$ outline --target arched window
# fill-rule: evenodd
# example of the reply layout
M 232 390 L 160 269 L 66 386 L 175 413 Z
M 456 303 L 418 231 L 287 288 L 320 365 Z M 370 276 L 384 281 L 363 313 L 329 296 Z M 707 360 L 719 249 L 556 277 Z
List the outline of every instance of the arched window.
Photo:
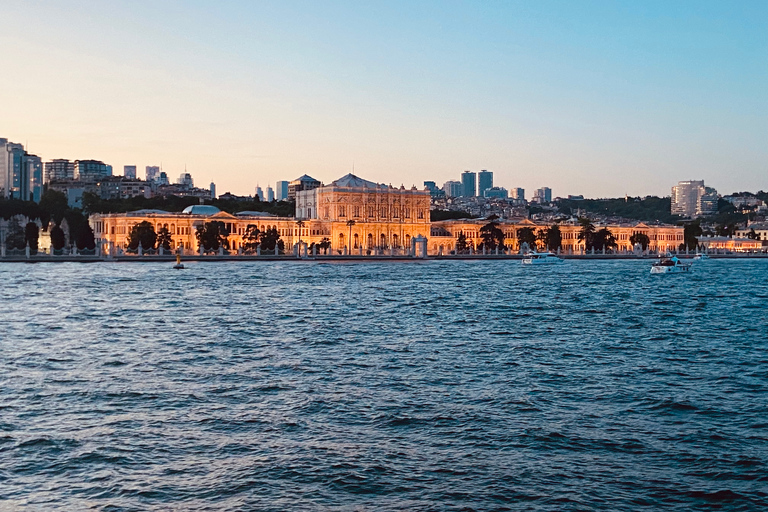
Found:
M 385 247 L 387 246 L 387 238 L 385 234 L 381 234 L 380 237 L 380 247 L 384 248 Z
M 356 232 L 353 236 L 353 246 L 356 250 L 359 246 L 359 238 L 357 233 Z
M 373 238 L 373 234 L 371 234 L 369 233 L 367 237 L 367 245 L 368 249 L 371 249 L 373 247 L 374 243 Z
M 339 249 L 343 249 L 345 246 L 345 237 L 343 233 L 340 233 L 338 238 L 339 240 L 338 250 Z
M 398 248 L 399 246 L 399 238 L 397 234 L 393 234 L 392 237 L 392 244 L 394 248 Z

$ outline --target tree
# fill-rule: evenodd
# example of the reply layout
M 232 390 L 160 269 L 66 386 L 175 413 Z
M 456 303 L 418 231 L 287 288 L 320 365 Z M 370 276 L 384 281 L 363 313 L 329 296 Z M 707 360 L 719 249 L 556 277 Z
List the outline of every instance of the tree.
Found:
M 220 247 L 228 248 L 227 236 L 229 234 L 226 230 L 222 222 L 215 221 L 211 221 L 198 226 L 195 234 L 199 247 L 202 247 L 206 252 L 211 251 L 218 251 Z
M 562 234 L 560 229 L 558 225 L 553 225 L 545 232 L 547 233 L 546 242 L 547 249 L 551 251 L 558 251 L 562 246 Z
M 540 246 L 546 247 L 546 243 L 548 235 L 548 228 L 544 228 L 536 231 L 536 234 L 537 248 Z
M 29 246 L 31 254 L 37 254 L 38 250 L 39 229 L 36 223 L 31 221 L 26 224 L 25 229 L 25 245 Z
M 25 231 L 15 219 L 12 219 L 8 224 L 5 241 L 7 249 L 24 249 L 26 245 Z
M 164 227 L 158 231 L 156 240 L 156 244 L 158 249 L 162 247 L 166 251 L 172 251 L 173 241 L 172 236 L 168 228 Z
M 698 220 L 684 224 L 684 241 L 682 245 L 682 250 L 688 249 L 693 250 L 697 249 L 698 245 L 698 239 L 697 237 L 702 235 L 703 231 L 700 224 L 701 222 L 699 218 Z
M 66 239 L 64 231 L 59 224 L 57 224 L 51 228 L 50 233 L 51 244 L 53 249 L 57 251 L 61 250 L 65 247 L 66 243 Z
M 331 241 L 326 237 L 325 237 L 321 239 L 321 241 L 316 245 L 319 249 L 323 250 L 323 254 L 327 254 L 328 249 L 331 247 Z
M 490 250 L 495 250 L 497 246 L 502 249 L 505 249 L 504 242 L 505 236 L 503 232 L 499 227 L 499 223 L 497 222 L 498 216 L 492 214 L 488 219 L 488 223 L 480 228 L 480 234 L 483 241 L 483 245 Z
M 280 252 L 283 248 L 282 240 L 280 240 L 280 235 L 276 228 L 273 227 L 268 229 L 260 234 L 260 243 L 263 251 L 268 251 L 266 252 L 274 251 L 276 246 Z
M 593 248 L 599 251 L 608 250 L 612 248 L 617 246 L 616 239 L 608 228 L 602 228 L 594 234 L 593 241 Z
M 244 252 L 248 253 L 252 253 L 256 252 L 260 242 L 260 231 L 257 226 L 253 224 L 248 224 L 242 238 L 242 245 Z
M 456 254 L 462 254 L 467 252 L 469 247 L 467 241 L 466 235 L 461 230 L 458 234 L 456 244 Z
M 748 232 L 746 236 L 748 239 L 755 240 L 760 240 L 760 234 L 759 234 L 755 232 L 754 228 L 751 228 L 749 232 Z
M 79 229 L 76 241 L 76 245 L 79 251 L 86 250 L 95 250 L 95 243 L 94 234 L 92 229 L 87 222 Z
M 143 221 L 140 223 L 136 224 L 132 227 L 127 239 L 128 246 L 127 250 L 134 253 L 138 252 L 139 244 L 144 251 L 154 249 L 157 240 L 157 236 L 153 224 L 147 221 Z
M 578 236 L 578 240 L 584 242 L 586 250 L 590 250 L 594 248 L 595 227 L 588 218 L 579 218 L 579 222 L 581 226 L 581 229 Z
M 643 251 L 647 250 L 650 242 L 650 239 L 647 234 L 640 232 L 635 232 L 631 235 L 629 240 L 633 247 L 638 244 L 640 245 Z
M 536 248 L 536 237 L 533 228 L 528 227 L 517 229 L 517 237 L 520 248 L 522 248 L 523 244 L 527 244 L 531 248 Z
M 60 224 L 66 213 L 69 208 L 67 198 L 65 194 L 56 190 L 48 189 L 42 194 L 39 205 L 42 213 L 41 220 L 46 228 L 51 219 L 56 225 Z

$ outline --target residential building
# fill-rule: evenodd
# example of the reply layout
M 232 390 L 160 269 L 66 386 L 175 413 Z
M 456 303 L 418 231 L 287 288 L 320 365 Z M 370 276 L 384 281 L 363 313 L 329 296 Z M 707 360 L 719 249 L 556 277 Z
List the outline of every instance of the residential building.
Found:
M 76 160 L 74 163 L 74 179 L 83 182 L 95 182 L 113 175 L 112 174 L 112 166 L 96 160 Z
M 473 197 L 477 196 L 476 179 L 476 173 L 467 170 L 463 172 L 461 176 L 462 188 L 462 196 L 467 197 Z
M 297 179 L 290 182 L 288 186 L 287 199 L 290 200 L 295 200 L 297 192 L 312 190 L 321 186 L 321 182 L 305 174 Z
M 276 181 L 276 199 L 279 201 L 288 200 L 288 193 L 289 181 Z
M 2 197 L 34 201 L 38 203 L 42 195 L 43 177 L 43 167 L 41 158 L 25 151 L 23 145 L 10 142 L 6 139 L 0 139 L 0 188 L 2 188 Z
M 477 180 L 478 186 L 477 195 L 481 197 L 485 197 L 485 190 L 493 188 L 493 172 L 485 170 L 481 170 L 477 176 Z
M 74 162 L 67 159 L 56 159 L 44 163 L 44 179 L 45 183 L 49 183 L 55 181 L 74 180 Z
M 136 180 L 137 178 L 137 166 L 133 165 L 124 165 L 124 172 L 123 174 L 124 178 L 132 180 Z
M 514 199 L 521 200 L 525 200 L 525 190 L 522 188 L 512 188 L 510 192 L 510 197 Z
M 546 187 L 541 187 L 543 188 L 538 189 L 534 192 L 533 201 L 539 203 L 548 203 L 552 201 L 552 192 L 550 188 Z
M 125 199 L 135 197 L 144 197 L 148 198 L 152 197 L 152 188 L 150 183 L 142 180 L 132 179 L 121 177 L 114 177 L 97 182 L 97 192 L 102 199 Z
M 458 181 L 449 181 L 444 183 L 443 188 L 444 193 L 446 197 L 459 197 L 462 195 L 463 191 L 462 183 Z
M 501 187 L 491 187 L 484 189 L 483 193 L 485 198 L 491 198 L 508 199 L 508 192 L 505 188 Z
M 703 180 L 691 180 L 687 181 L 682 181 L 672 188 L 671 201 L 671 213 L 685 217 L 695 217 L 712 214 L 717 212 L 718 195 L 716 190 L 710 187 L 706 187 Z
M 170 183 L 166 172 L 162 171 L 161 170 L 155 182 L 160 186 L 166 186 L 170 185 Z

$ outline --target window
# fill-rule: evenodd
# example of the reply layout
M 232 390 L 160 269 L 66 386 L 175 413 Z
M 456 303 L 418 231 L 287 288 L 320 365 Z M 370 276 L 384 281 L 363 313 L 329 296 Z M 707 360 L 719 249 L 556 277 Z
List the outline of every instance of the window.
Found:
M 329 211 L 329 207 L 327 206 L 326 206 L 324 208 L 324 218 L 328 219 L 330 215 Z
M 344 206 L 339 206 L 338 209 L 338 216 L 341 217 L 345 217 L 346 215 L 346 211 Z
M 406 208 L 408 207 L 404 208 L 404 218 L 408 219 L 409 217 L 410 219 L 410 208 Z
M 398 208 L 393 208 L 392 214 L 393 218 L 399 218 L 399 212 Z
M 424 211 L 420 209 L 418 211 L 418 219 L 424 219 Z
M 387 216 L 387 209 L 386 207 L 382 207 L 381 210 L 381 216 L 382 218 L 386 218 Z
M 353 216 L 356 217 L 360 217 L 360 206 L 354 206 L 353 209 Z
M 368 217 L 371 218 L 375 217 L 375 208 L 373 207 L 368 207 Z

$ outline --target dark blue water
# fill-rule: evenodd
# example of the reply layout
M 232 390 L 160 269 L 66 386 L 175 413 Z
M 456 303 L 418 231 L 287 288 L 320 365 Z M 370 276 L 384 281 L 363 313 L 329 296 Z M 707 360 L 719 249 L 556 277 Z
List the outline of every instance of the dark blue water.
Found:
M 518 261 L 340 264 L 294 263 L 189 263 L 186 271 L 172 271 L 169 264 L 3 264 L 0 348 L 0 509 L 73 510 L 756 510 L 768 509 L 768 260 L 699 262 L 691 275 L 650 276 L 648 261 L 574 261 L 556 268 L 524 268 Z

